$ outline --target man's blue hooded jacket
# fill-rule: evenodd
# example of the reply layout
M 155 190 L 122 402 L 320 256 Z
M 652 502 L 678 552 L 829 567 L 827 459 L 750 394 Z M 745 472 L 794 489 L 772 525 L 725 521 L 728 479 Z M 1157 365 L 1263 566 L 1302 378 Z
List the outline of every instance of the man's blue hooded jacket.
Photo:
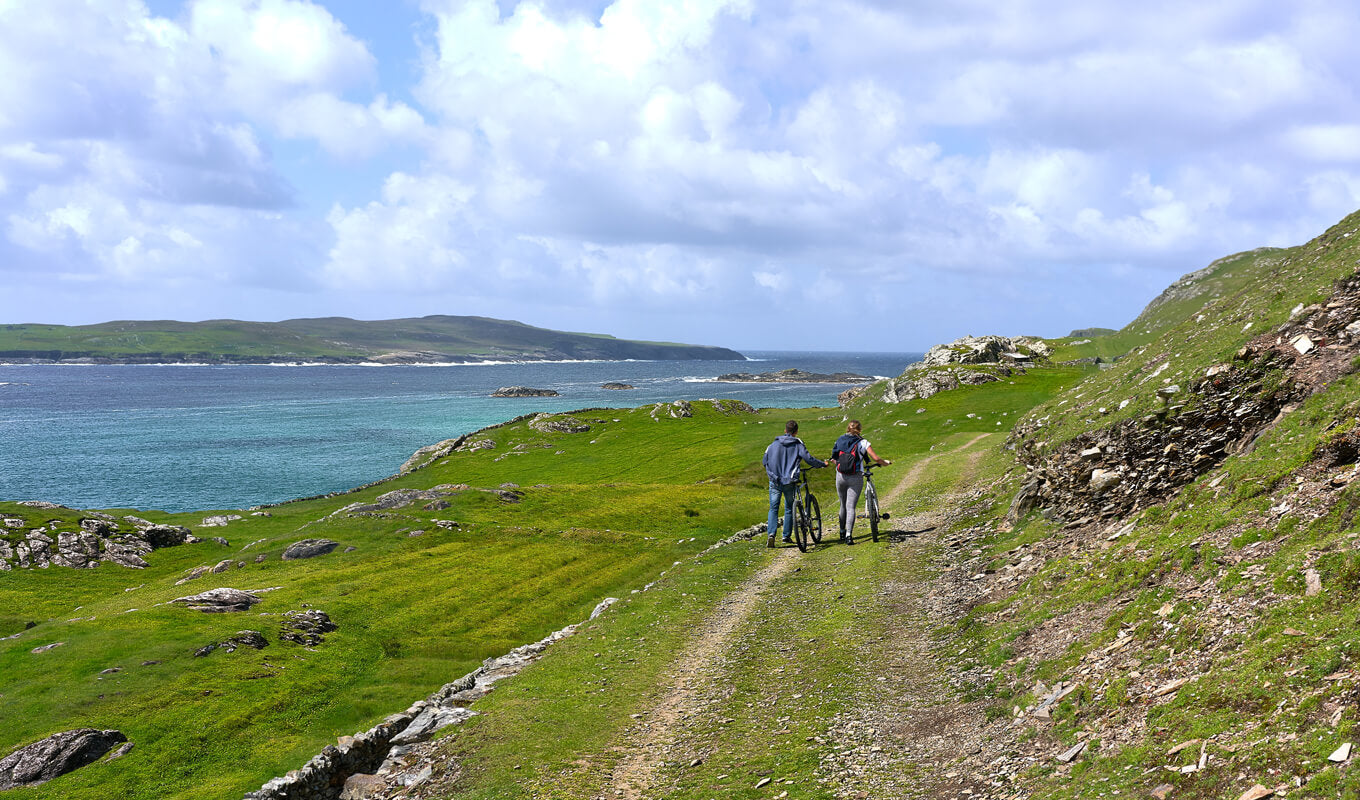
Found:
M 805 461 L 816 467 L 826 467 L 826 462 L 812 457 L 802 441 L 795 436 L 784 434 L 776 438 L 764 453 L 763 464 L 770 479 L 782 484 L 793 483 L 798 477 L 800 461 Z

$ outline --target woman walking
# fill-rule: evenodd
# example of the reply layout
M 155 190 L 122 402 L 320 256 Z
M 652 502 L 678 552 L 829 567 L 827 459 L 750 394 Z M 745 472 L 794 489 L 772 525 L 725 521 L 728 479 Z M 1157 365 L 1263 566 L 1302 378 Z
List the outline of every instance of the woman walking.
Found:
M 856 506 L 864 485 L 864 463 L 867 458 L 879 466 L 891 464 L 889 460 L 880 458 L 862 436 L 861 421 L 851 419 L 847 425 L 847 432 L 838 438 L 833 446 L 831 461 L 837 465 L 836 488 L 840 504 L 839 519 L 839 531 L 841 540 L 848 544 L 854 544 L 853 533 Z

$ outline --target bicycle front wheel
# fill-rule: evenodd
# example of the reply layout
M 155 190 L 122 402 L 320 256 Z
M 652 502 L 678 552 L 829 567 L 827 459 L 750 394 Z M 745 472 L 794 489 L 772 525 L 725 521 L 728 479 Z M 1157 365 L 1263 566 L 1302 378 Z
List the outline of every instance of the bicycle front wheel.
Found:
M 811 540 L 814 544 L 819 544 L 822 539 L 823 529 L 821 515 L 819 505 L 815 498 L 810 493 L 806 498 L 806 516 L 809 523 L 809 528 Z
M 801 552 L 806 552 L 808 548 L 809 526 L 807 516 L 802 504 L 794 504 L 794 529 L 792 533 L 793 538 L 796 545 Z
M 871 483 L 866 488 L 866 508 L 872 541 L 878 542 L 878 523 L 880 518 L 878 501 L 876 491 Z

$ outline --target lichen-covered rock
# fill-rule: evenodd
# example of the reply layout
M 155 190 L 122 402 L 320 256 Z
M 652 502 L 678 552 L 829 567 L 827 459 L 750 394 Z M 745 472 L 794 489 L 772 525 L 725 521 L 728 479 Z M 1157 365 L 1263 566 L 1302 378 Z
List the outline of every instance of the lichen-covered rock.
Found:
M 428 490 L 402 489 L 386 493 L 379 496 L 370 502 L 359 502 L 348 505 L 338 510 L 333 515 L 352 513 L 367 513 L 390 510 L 404 507 L 418 501 L 435 501 L 451 494 L 457 490 L 440 487 Z
M 452 439 L 446 439 L 434 444 L 419 448 L 400 468 L 399 473 L 404 474 L 428 465 L 437 459 L 442 458 L 452 453 L 467 439 L 466 435 Z
M 56 550 L 51 560 L 54 565 L 71 568 L 93 568 L 98 566 L 100 559 L 100 539 L 90 532 L 62 532 L 58 534 Z
M 991 335 L 980 337 L 965 336 L 947 344 L 935 345 L 925 355 L 921 364 L 927 366 L 943 366 L 953 364 L 979 364 L 1020 363 L 1047 359 L 1052 354 L 1049 346 L 1041 340 L 1028 337 L 1013 338 Z
M 663 403 L 657 403 L 653 408 L 650 415 L 653 420 L 657 419 L 663 414 L 676 419 L 693 417 L 693 411 L 691 403 L 685 400 L 680 400 L 669 404 Z
M 541 432 L 550 433 L 566 433 L 570 434 L 586 432 L 592 429 L 590 425 L 570 415 L 540 414 L 528 423 L 530 427 Z
M 214 642 L 204 646 L 195 651 L 194 657 L 204 657 L 219 649 L 229 653 L 233 652 L 240 647 L 246 647 L 257 650 L 264 649 L 269 643 L 260 632 L 251 630 L 244 630 L 220 642 Z
M 230 522 L 243 519 L 242 516 L 234 514 L 227 514 L 225 515 L 215 515 L 204 518 L 200 524 L 204 527 L 222 527 L 227 526 Z
M 41 784 L 95 762 L 101 758 L 116 745 L 128 741 L 120 731 L 83 728 L 55 734 L 18 750 L 0 760 L 0 790 Z
M 758 413 L 754 407 L 744 401 L 732 399 L 713 399 L 708 402 L 712 402 L 715 410 L 722 414 L 731 416 L 735 415 L 754 414 Z
M 287 547 L 282 555 L 282 560 L 297 560 L 311 558 L 327 554 L 331 552 L 338 546 L 338 542 L 327 539 L 308 538 L 294 543 Z
M 243 612 L 262 600 L 259 596 L 235 588 L 221 587 L 196 595 L 177 598 L 170 602 L 183 604 L 190 610 L 212 613 Z
M 35 531 L 29 533 L 25 541 L 26 547 L 21 558 L 21 566 L 31 566 L 35 568 L 45 569 L 49 567 L 53 553 L 51 546 L 54 540 L 44 533 Z
M 190 529 L 181 526 L 165 525 L 152 525 L 140 531 L 142 538 L 154 549 L 158 549 L 182 545 L 194 541 Z
M 333 622 L 324 611 L 313 609 L 302 611 L 290 611 L 285 613 L 285 620 L 281 625 L 280 639 L 304 646 L 314 646 L 324 641 L 324 634 L 338 630 L 338 626 Z

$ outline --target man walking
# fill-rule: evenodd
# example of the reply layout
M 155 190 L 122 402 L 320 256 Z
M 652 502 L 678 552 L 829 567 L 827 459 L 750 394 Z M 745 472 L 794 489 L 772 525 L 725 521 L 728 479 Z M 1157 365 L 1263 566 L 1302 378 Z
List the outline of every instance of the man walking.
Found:
M 782 542 L 790 544 L 794 517 L 793 506 L 801 462 L 806 462 L 814 468 L 826 467 L 827 463 L 812 456 L 803 443 L 796 435 L 799 427 L 797 421 L 789 420 L 786 424 L 784 434 L 776 438 L 767 448 L 764 454 L 763 463 L 769 478 L 769 509 L 767 547 L 774 547 L 780 500 L 782 496 L 785 505 Z

